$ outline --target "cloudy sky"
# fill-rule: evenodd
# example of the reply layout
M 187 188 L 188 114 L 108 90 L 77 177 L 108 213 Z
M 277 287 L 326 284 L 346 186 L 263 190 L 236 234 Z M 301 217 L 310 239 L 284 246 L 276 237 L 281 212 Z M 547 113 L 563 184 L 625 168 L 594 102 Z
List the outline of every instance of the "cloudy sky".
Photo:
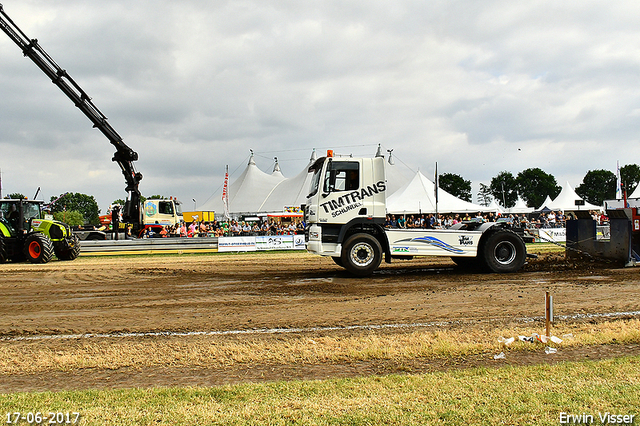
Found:
M 393 152 L 399 166 L 432 176 L 436 160 L 440 172 L 456 173 L 473 182 L 474 191 L 504 169 L 515 174 L 534 166 L 554 175 L 560 184 L 579 185 L 588 169 L 615 170 L 616 164 L 640 164 L 637 141 L 640 123 L 640 4 L 636 1 L 380 1 L 153 0 L 1 0 L 5 11 L 30 38 L 37 38 L 41 46 L 84 88 L 128 145 L 140 154 L 135 166 L 144 176 L 140 186 L 144 195 L 175 195 L 189 208 L 220 196 L 225 165 L 229 165 L 232 180 L 242 172 L 253 148 L 259 168 L 270 173 L 277 156 L 285 177 L 295 176 L 306 165 L 313 149 L 362 156 L 374 155 L 378 144 Z M 124 180 L 117 165 L 111 162 L 114 148 L 4 33 L 0 33 L 0 165 L 3 195 L 16 191 L 32 197 L 39 186 L 45 199 L 67 191 L 94 194 L 103 212 L 112 200 L 125 197 Z

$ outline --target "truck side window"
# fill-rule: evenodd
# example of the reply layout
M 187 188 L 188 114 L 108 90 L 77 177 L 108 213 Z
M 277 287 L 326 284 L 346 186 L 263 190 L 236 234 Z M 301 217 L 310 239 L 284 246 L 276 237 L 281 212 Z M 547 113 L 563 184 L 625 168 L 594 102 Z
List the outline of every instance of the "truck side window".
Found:
M 359 162 L 338 162 L 334 161 L 329 166 L 326 173 L 324 187 L 324 192 L 348 191 L 358 189 L 359 187 Z

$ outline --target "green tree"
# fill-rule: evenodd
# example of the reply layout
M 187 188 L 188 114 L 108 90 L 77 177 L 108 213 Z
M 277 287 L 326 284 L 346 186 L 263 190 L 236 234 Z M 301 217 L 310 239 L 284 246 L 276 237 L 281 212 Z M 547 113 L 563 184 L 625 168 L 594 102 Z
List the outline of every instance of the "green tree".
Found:
M 602 205 L 604 200 L 609 199 L 614 199 L 616 191 L 616 176 L 613 172 L 606 170 L 592 170 L 587 172 L 581 184 L 576 187 L 575 190 L 578 195 L 591 203 L 599 206 Z
M 480 183 L 480 188 L 477 195 L 477 200 L 478 204 L 485 206 L 489 206 L 489 205 L 493 199 L 491 195 L 490 187 L 489 186 L 482 183 Z
M 51 197 L 51 213 L 67 211 L 77 211 L 81 213 L 84 219 L 84 223 L 97 225 L 99 222 L 99 209 L 96 201 L 94 197 L 89 195 L 78 193 L 65 193 L 57 199 L 55 197 Z
M 54 212 L 53 215 L 54 219 L 68 224 L 68 225 L 73 226 L 83 225 L 85 222 L 83 215 L 77 211 L 72 210 L 68 211 L 62 211 Z
M 631 195 L 631 193 L 635 190 L 637 186 L 640 182 L 640 167 L 636 164 L 630 164 L 624 166 L 620 168 L 620 174 L 622 183 L 627 192 L 627 195 Z
M 5 199 L 24 199 L 25 197 L 23 194 L 19 193 L 10 193 L 12 194 L 7 194 L 5 197 Z
M 446 173 L 439 175 L 439 187 L 449 193 L 459 198 L 470 202 L 472 198 L 471 195 L 471 181 L 463 179 L 460 175 L 449 173 Z
M 554 176 L 545 172 L 538 168 L 530 168 L 519 172 L 516 178 L 516 183 L 519 193 L 526 202 L 529 207 L 538 207 L 543 203 L 547 196 L 550 196 L 552 200 L 558 196 L 562 188 L 558 185 Z
M 511 172 L 504 171 L 493 177 L 489 186 L 491 194 L 495 199 L 499 200 L 503 207 L 508 208 L 514 206 L 517 200 L 517 187 L 516 180 Z
M 153 195 L 147 198 L 150 199 L 156 199 L 165 200 L 170 198 L 162 195 Z

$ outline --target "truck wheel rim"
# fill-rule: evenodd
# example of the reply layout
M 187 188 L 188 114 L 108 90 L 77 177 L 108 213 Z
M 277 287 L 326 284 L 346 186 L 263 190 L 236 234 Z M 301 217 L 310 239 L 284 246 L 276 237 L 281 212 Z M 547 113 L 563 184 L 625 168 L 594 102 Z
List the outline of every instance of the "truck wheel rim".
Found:
M 354 264 L 360 267 L 365 267 L 372 263 L 374 259 L 374 252 L 370 244 L 363 243 L 359 243 L 354 245 L 351 251 L 351 258 Z
M 32 258 L 36 258 L 40 255 L 41 251 L 41 247 L 39 243 L 35 241 L 32 241 L 29 245 L 28 249 L 29 253 L 29 254 Z
M 512 263 L 515 259 L 517 255 L 517 250 L 515 246 L 512 242 L 507 241 L 503 241 L 496 245 L 494 252 L 494 257 L 497 262 L 503 265 L 508 265 Z

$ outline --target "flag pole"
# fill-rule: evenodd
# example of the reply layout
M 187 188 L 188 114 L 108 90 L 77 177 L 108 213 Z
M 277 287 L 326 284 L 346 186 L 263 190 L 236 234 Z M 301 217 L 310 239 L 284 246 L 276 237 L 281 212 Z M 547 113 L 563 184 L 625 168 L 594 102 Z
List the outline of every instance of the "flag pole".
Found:
M 438 216 L 439 218 L 438 211 L 438 201 L 439 203 L 438 196 L 438 185 L 439 187 L 438 178 L 438 165 L 436 161 L 435 166 L 435 183 L 434 187 L 435 203 L 436 210 L 435 215 L 435 224 L 437 227 L 438 221 Z

